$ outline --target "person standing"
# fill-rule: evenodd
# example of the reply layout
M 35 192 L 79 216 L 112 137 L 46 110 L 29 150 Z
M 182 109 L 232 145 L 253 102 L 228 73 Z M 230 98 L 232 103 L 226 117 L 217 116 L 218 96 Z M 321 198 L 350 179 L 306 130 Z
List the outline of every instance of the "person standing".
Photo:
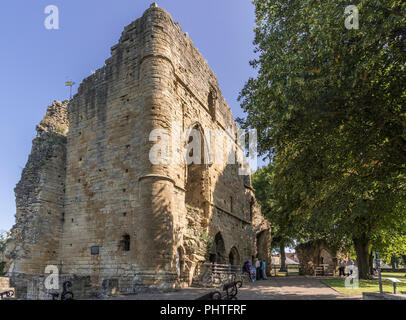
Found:
M 253 261 L 251 259 L 247 260 L 249 261 L 249 269 L 251 277 L 251 280 L 253 283 L 256 279 L 256 270 L 254 264 L 253 266 Z
M 339 276 L 342 277 L 340 276 L 345 276 L 344 269 L 345 271 L 345 263 L 341 258 L 339 261 Z
M 248 260 L 244 263 L 243 272 L 248 274 L 250 281 L 252 282 L 251 268 L 250 261 Z
M 266 280 L 267 279 L 266 272 L 266 262 L 265 260 L 261 260 L 261 265 L 262 275 L 262 279 Z
M 260 262 L 258 258 L 257 257 L 255 261 L 256 275 L 256 279 L 259 280 L 261 279 L 261 266 Z

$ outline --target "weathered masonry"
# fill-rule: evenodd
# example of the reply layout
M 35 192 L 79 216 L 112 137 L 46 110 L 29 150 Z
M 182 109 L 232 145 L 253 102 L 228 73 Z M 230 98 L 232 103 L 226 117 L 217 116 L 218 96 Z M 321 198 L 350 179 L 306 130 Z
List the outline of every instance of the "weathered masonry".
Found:
M 125 28 L 118 44 L 111 49 L 111 55 L 103 67 L 82 82 L 72 101 L 56 102 L 48 108 L 47 115 L 37 128 L 37 134 L 28 163 L 15 190 L 17 207 L 16 222 L 7 245 L 6 255 L 12 286 L 16 288 L 17 297 L 44 298 L 41 286 L 46 265 L 57 265 L 62 279 L 73 279 L 73 290 L 84 295 L 95 294 L 130 293 L 143 288 L 167 289 L 182 286 L 189 286 L 199 274 L 201 264 L 210 260 L 226 264 L 241 265 L 246 259 L 258 256 L 270 262 L 270 226 L 264 218 L 256 201 L 249 176 L 238 175 L 239 164 L 152 164 L 148 156 L 154 144 L 149 138 L 153 129 L 178 130 L 197 129 L 204 135 L 206 130 L 225 130 L 236 127 L 231 111 L 223 98 L 215 75 L 189 38 L 167 12 L 154 4 L 138 19 Z M 175 152 L 181 152 L 185 141 L 175 140 Z M 202 139 L 202 157 L 206 156 L 207 141 Z

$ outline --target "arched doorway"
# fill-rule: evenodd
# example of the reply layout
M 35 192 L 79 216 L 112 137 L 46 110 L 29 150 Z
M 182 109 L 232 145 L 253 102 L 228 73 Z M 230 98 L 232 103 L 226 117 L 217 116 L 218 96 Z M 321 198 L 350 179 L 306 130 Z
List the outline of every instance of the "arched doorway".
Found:
M 321 249 L 319 256 L 319 264 L 325 264 L 331 266 L 335 265 L 334 264 L 333 260 L 333 256 L 325 249 L 323 249 L 325 248 Z
M 256 253 L 258 258 L 263 259 L 267 259 L 269 254 L 268 251 L 268 240 L 267 233 L 269 232 L 268 230 L 264 230 L 256 235 Z
M 186 204 L 198 208 L 204 208 L 205 198 L 204 192 L 205 172 L 206 168 L 205 161 L 208 160 L 205 156 L 205 146 L 204 133 L 200 125 L 196 124 L 190 132 L 188 137 L 187 152 L 187 162 L 186 183 L 185 187 L 186 191 L 185 198 Z
M 214 262 L 220 264 L 225 264 L 227 263 L 226 258 L 226 254 L 224 242 L 223 238 L 220 232 L 218 233 L 217 233 L 214 239 L 214 241 L 210 254 L 210 262 Z
M 229 257 L 229 263 L 234 266 L 239 266 L 240 264 L 240 256 L 236 247 L 234 247 L 230 250 Z

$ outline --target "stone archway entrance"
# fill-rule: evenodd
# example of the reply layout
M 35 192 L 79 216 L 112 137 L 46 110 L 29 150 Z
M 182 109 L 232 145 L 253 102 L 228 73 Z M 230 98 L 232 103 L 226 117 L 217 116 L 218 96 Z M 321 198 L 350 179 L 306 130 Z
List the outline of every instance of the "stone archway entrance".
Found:
M 229 262 L 230 264 L 235 266 L 239 266 L 241 262 L 240 260 L 240 256 L 238 251 L 236 247 L 234 247 L 230 250 L 229 257 Z
M 179 279 L 180 277 L 181 279 L 184 268 L 184 256 L 183 251 L 181 247 L 179 247 L 176 252 L 175 259 L 175 264 L 176 272 Z
M 261 259 L 267 259 L 268 255 L 267 231 L 268 230 L 264 230 L 256 235 L 256 256 Z
M 213 245 L 210 252 L 210 262 L 212 262 L 220 264 L 225 264 L 227 263 L 226 256 L 225 246 L 223 238 L 220 232 L 218 232 L 215 237 Z
M 208 156 L 206 153 L 204 134 L 203 130 L 199 124 L 196 124 L 189 134 L 187 148 L 188 161 L 192 163 L 187 164 L 186 181 L 185 187 L 186 191 L 185 196 L 185 201 L 187 205 L 204 210 L 205 210 L 206 198 L 205 186 L 207 169 L 206 163 L 208 160 Z
M 321 249 L 319 256 L 319 261 L 317 262 L 321 265 L 324 264 L 326 265 L 333 266 L 334 264 L 333 258 L 331 254 L 325 249 L 323 249 L 325 248 Z

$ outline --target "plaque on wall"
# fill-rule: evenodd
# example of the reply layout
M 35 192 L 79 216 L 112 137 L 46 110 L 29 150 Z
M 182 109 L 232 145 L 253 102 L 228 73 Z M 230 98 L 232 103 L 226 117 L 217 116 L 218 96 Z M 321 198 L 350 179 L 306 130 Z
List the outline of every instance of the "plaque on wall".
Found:
M 91 249 L 91 254 L 94 255 L 98 255 L 99 253 L 99 246 L 92 246 Z

